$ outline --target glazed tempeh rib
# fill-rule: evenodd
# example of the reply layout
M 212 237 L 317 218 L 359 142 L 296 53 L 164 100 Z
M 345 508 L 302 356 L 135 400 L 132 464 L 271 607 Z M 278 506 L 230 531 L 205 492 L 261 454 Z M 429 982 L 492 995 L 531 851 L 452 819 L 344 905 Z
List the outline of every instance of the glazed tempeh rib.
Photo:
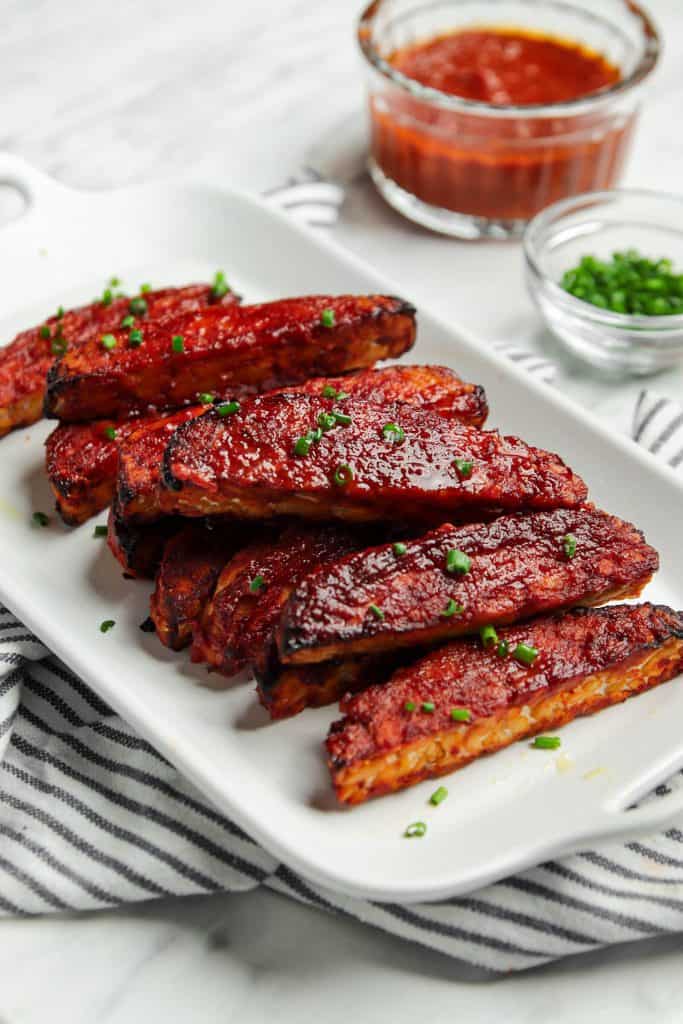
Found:
M 152 323 L 143 330 L 142 343 L 132 348 L 127 330 L 112 331 L 115 344 L 106 349 L 99 338 L 66 354 L 49 370 L 46 409 L 50 415 L 68 421 L 88 420 L 146 412 L 151 407 L 162 409 L 175 408 L 196 400 L 200 392 L 225 393 L 232 388 L 248 386 L 257 391 L 289 385 L 316 375 L 334 374 L 370 366 L 377 360 L 400 356 L 412 346 L 415 336 L 415 309 L 400 299 L 383 296 L 312 296 L 248 306 L 203 310 Z
M 136 524 L 125 521 L 119 514 L 117 501 L 115 499 L 109 510 L 107 543 L 111 552 L 122 568 L 127 576 L 153 579 L 158 568 L 167 541 L 187 525 L 186 521 L 178 517 L 170 516 L 152 524 Z
M 586 485 L 554 454 L 526 445 L 521 440 L 465 426 L 406 404 L 377 405 L 353 398 L 342 401 L 305 395 L 275 394 L 249 399 L 234 415 L 220 416 L 214 409 L 175 431 L 164 456 L 163 479 L 169 491 L 165 500 L 173 510 L 187 516 L 223 513 L 244 518 L 265 518 L 275 515 L 358 521 L 402 518 L 427 522 L 459 514 L 475 519 L 496 509 L 519 510 L 576 506 L 586 498 Z
M 211 596 L 220 573 L 226 563 L 245 540 L 239 528 L 225 529 L 211 529 L 200 523 L 191 523 L 170 539 L 165 546 L 155 581 L 155 588 L 150 600 L 150 617 L 154 623 L 157 635 L 164 646 L 179 650 L 191 643 L 193 631 L 205 605 Z
M 353 554 L 308 576 L 292 594 L 284 610 L 279 637 L 279 654 L 284 663 L 311 663 L 436 642 L 472 632 L 488 624 L 499 625 L 579 604 L 602 604 L 619 597 L 636 597 L 658 567 L 658 555 L 633 525 L 589 506 L 503 517 L 488 523 L 459 526 L 447 524 L 398 548 L 389 544 Z
M 69 525 L 78 525 L 110 504 L 116 486 L 117 448 L 137 429 L 158 420 L 158 413 L 117 422 L 111 420 L 58 425 L 46 441 L 46 468 L 60 514 Z M 473 425 L 480 425 L 486 417 L 487 407 L 484 391 L 481 387 L 463 382 L 453 371 L 442 367 L 393 365 L 385 368 L 361 371 L 344 377 L 320 378 L 292 386 L 286 390 L 320 395 L 326 389 L 362 397 L 381 404 L 390 401 L 402 401 L 435 411 L 442 416 Z M 113 430 L 116 435 L 114 440 L 110 435 Z
M 529 667 L 510 656 L 502 657 L 473 640 L 455 642 L 430 654 L 408 668 L 399 670 L 387 683 L 346 699 L 341 705 L 345 717 L 332 725 L 326 744 L 333 783 L 340 802 L 354 804 L 451 772 L 480 756 L 499 750 L 521 739 L 562 726 L 573 719 L 608 707 L 675 677 L 683 670 L 683 615 L 667 607 L 644 604 L 575 610 L 501 630 L 500 637 L 513 652 L 519 644 L 539 652 Z M 469 711 L 470 721 L 454 721 L 451 710 Z
M 129 297 L 114 298 L 109 302 L 98 301 L 84 307 L 67 311 L 60 316 L 51 316 L 44 324 L 22 332 L 6 347 L 0 350 L 0 436 L 17 427 L 30 424 L 42 418 L 48 371 L 60 353 L 78 348 L 106 333 L 118 330 L 123 318 L 131 315 L 131 300 L 137 309 L 143 309 L 140 299 L 144 300 L 146 311 L 135 316 L 134 328 L 143 328 L 151 319 L 198 310 L 214 303 L 222 306 L 231 305 L 240 300 L 231 291 L 219 298 L 214 298 L 212 287 L 206 283 L 149 292 L 137 298 L 137 303 Z

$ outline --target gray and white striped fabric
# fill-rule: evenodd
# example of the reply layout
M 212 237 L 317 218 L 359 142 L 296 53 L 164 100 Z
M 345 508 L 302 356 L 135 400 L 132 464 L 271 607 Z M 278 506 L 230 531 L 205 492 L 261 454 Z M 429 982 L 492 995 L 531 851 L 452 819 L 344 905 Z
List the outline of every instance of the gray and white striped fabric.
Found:
M 262 884 L 326 912 L 345 915 L 452 956 L 497 971 L 518 970 L 599 946 L 683 930 L 683 826 L 629 845 L 613 845 L 540 866 L 466 897 L 410 907 L 349 899 L 316 887 L 272 858 L 236 826 L 213 809 L 175 769 L 62 664 L 4 608 L 0 607 L 0 914 L 30 915 L 104 907 L 162 896 L 250 890 Z M 634 435 L 658 457 L 666 457 L 683 471 L 683 408 L 644 392 L 635 411 Z M 311 177 L 283 189 L 279 197 L 292 197 L 291 187 L 319 222 L 332 223 L 342 197 L 326 188 L 316 191 Z M 522 349 L 499 350 L 545 380 L 552 378 L 552 365 Z M 683 782 L 679 776 L 653 796 L 661 798 Z

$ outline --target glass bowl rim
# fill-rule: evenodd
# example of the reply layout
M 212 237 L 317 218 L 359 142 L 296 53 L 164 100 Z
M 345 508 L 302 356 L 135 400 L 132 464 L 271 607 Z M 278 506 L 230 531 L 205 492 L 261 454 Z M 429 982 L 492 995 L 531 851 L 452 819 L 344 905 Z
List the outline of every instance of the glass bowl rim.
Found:
M 653 20 L 637 0 L 621 0 L 627 10 L 639 19 L 645 46 L 638 64 L 630 74 L 612 85 L 585 96 L 568 101 L 519 105 L 515 104 L 492 104 L 485 101 L 467 99 L 426 86 L 396 70 L 379 54 L 371 39 L 372 25 L 385 0 L 372 0 L 360 15 L 357 25 L 357 40 L 364 58 L 379 74 L 414 97 L 445 109 L 483 116 L 520 119 L 547 116 L 578 115 L 607 104 L 614 98 L 631 91 L 649 76 L 657 64 L 661 51 L 660 35 Z M 569 0 L 541 0 L 542 6 L 579 12 L 591 20 L 605 21 L 592 12 L 578 7 Z M 486 0 L 496 4 L 502 0 Z
M 683 195 L 659 190 L 632 188 L 619 188 L 582 193 L 557 201 L 539 212 L 527 225 L 522 242 L 526 264 L 536 281 L 548 294 L 555 304 L 562 307 L 576 317 L 607 328 L 656 332 L 662 335 L 683 330 L 683 313 L 662 315 L 626 314 L 604 309 L 579 299 L 564 289 L 541 268 L 538 255 L 548 237 L 547 232 L 551 223 L 560 223 L 564 215 L 579 207 L 592 203 L 596 205 L 609 199 L 635 197 L 673 202 L 680 206 L 683 215 Z

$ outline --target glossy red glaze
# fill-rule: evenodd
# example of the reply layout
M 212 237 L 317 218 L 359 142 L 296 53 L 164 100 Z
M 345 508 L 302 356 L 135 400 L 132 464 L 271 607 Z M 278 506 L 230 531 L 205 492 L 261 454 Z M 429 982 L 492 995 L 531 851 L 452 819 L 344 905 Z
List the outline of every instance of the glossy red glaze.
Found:
M 50 414 L 69 421 L 146 412 L 151 407 L 171 409 L 193 401 L 204 391 L 225 394 L 232 387 L 250 387 L 255 390 L 266 390 L 307 379 L 311 376 L 342 372 L 372 365 L 376 360 L 397 356 L 411 348 L 415 337 L 415 309 L 400 299 L 383 296 L 312 296 L 228 309 L 206 309 L 150 324 L 143 331 L 143 344 L 130 348 L 127 331 L 115 331 L 116 347 L 106 350 L 98 338 L 65 355 L 50 370 L 46 406 Z M 327 328 L 322 321 L 324 311 L 331 311 L 335 323 Z M 182 351 L 175 351 L 172 341 L 182 337 Z
M 236 414 L 222 417 L 214 410 L 175 431 L 164 457 L 164 476 L 170 507 L 184 515 L 226 514 L 261 518 L 280 513 L 320 519 L 394 520 L 398 517 L 428 521 L 460 511 L 471 518 L 494 509 L 532 509 L 574 506 L 586 499 L 587 487 L 557 456 L 525 444 L 521 440 L 464 426 L 408 404 L 379 406 L 351 398 L 342 402 L 304 395 L 265 395 L 245 402 Z M 297 439 L 316 427 L 319 417 L 338 409 L 352 420 L 327 431 L 303 458 L 294 453 Z M 391 439 L 382 429 L 388 424 L 398 425 L 406 434 L 402 443 Z M 464 478 L 453 461 L 458 457 L 472 462 L 471 476 Z M 354 477 L 341 486 L 334 475 L 343 466 L 350 466 Z
M 482 626 L 503 624 L 579 604 L 605 603 L 617 596 L 636 596 L 658 568 L 658 556 L 634 526 L 589 506 L 523 515 L 506 516 L 489 523 L 457 527 L 447 524 L 408 544 L 406 554 L 397 557 L 391 544 L 359 552 L 307 577 L 292 594 L 283 613 L 279 639 L 282 661 L 308 662 L 427 643 L 476 631 Z M 461 551 L 472 559 L 467 574 L 447 571 L 448 551 Z M 568 534 L 576 539 L 576 554 L 568 559 L 562 542 Z M 451 599 L 463 608 L 462 612 L 443 617 Z M 382 610 L 382 620 L 372 613 L 371 604 Z

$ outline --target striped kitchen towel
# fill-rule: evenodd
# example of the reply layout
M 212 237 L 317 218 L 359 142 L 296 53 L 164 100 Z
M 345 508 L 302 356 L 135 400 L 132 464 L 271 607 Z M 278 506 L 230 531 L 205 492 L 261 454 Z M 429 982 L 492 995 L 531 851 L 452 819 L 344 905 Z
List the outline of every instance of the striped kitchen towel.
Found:
M 613 844 L 540 866 L 463 898 L 410 906 L 352 899 L 318 888 L 277 861 L 216 810 L 173 767 L 17 621 L 8 609 L 0 607 L 0 914 L 21 915 L 92 909 L 163 896 L 250 890 L 262 884 L 326 912 L 347 916 L 452 956 L 497 971 L 517 970 L 600 946 L 683 930 L 683 826 L 627 845 Z M 636 409 L 633 435 L 658 457 L 683 469 L 683 410 L 670 401 L 643 392 Z M 316 222 L 332 223 L 342 197 L 309 176 L 280 190 L 290 209 L 305 208 Z M 552 365 L 523 349 L 500 350 L 546 381 L 552 376 Z M 658 789 L 653 799 L 664 797 L 683 783 L 682 775 Z

